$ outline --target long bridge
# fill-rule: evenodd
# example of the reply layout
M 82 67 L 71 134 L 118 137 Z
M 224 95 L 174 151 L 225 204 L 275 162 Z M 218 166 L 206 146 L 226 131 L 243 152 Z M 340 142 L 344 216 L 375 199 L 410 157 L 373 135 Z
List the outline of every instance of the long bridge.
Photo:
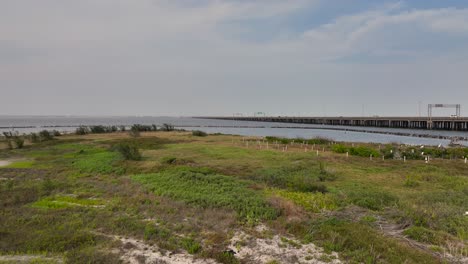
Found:
M 344 126 L 376 127 L 393 128 L 439 130 L 468 131 L 468 117 L 461 117 L 457 116 L 451 117 L 371 117 L 310 117 L 276 116 L 212 116 L 208 117 L 197 117 L 195 118 L 226 120 L 245 121 L 268 122 L 288 123 L 321 125 Z

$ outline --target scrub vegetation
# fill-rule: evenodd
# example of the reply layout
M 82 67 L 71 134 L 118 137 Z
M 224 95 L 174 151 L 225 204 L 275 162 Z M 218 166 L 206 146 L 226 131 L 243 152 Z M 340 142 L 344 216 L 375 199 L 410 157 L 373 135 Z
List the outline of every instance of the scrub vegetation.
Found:
M 12 140 L 5 139 L 0 145 L 0 160 L 12 161 L 0 169 L 0 262 L 28 257 L 36 263 L 116 263 L 128 261 L 127 252 L 138 249 L 127 242 L 131 239 L 143 244 L 141 251 L 148 252 L 137 257 L 144 264 L 149 253 L 167 256 L 185 254 L 196 260 L 211 259 L 219 263 L 252 263 L 248 259 L 232 253 L 239 247 L 249 247 L 249 243 L 240 241 L 230 248 L 234 234 L 240 232 L 263 239 L 280 235 L 282 243 L 298 249 L 310 242 L 331 254 L 335 251 L 342 262 L 358 263 L 446 263 L 467 261 L 468 255 L 468 215 L 468 164 L 463 163 L 468 150 L 460 147 L 446 148 L 413 146 L 335 143 L 327 139 L 248 138 L 228 135 L 214 135 L 177 131 L 171 125 L 155 126 L 134 125 L 129 131 L 138 131 L 138 136 L 131 136 L 126 129 L 114 127 L 81 127 L 72 135 L 57 136 L 43 132 L 24 138 L 27 143 L 20 147 Z M 316 261 L 335 261 L 331 256 L 324 255 Z M 277 263 L 287 263 L 280 259 L 268 259 Z M 306 260 L 315 261 L 313 256 L 304 256 Z M 428 163 L 423 159 L 431 157 Z

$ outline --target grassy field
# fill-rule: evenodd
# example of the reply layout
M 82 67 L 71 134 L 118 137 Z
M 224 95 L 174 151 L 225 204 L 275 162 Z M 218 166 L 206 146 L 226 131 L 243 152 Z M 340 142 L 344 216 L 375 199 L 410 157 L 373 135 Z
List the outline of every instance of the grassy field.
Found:
M 468 153 L 464 148 L 447 149 L 427 148 L 423 150 L 415 147 L 389 145 L 333 143 L 323 139 L 303 140 L 244 138 L 239 136 L 194 134 L 187 132 L 144 132 L 134 138 L 123 132 L 64 136 L 37 143 L 27 143 L 20 149 L 0 148 L 0 160 L 13 161 L 0 169 L 0 263 L 15 263 L 21 261 L 33 263 L 114 263 L 129 261 L 130 256 L 142 263 L 149 262 L 148 254 L 161 255 L 161 263 L 172 263 L 169 256 L 187 255 L 194 261 L 213 260 L 219 263 L 260 263 L 229 252 L 232 237 L 239 231 L 262 240 L 281 236 L 279 247 L 303 248 L 312 242 L 325 253 L 317 260 L 323 262 L 372 263 L 461 263 L 468 260 L 468 178 L 468 165 L 462 160 Z M 138 149 L 141 154 L 133 159 L 119 152 L 121 144 Z M 263 263 L 286 263 L 295 262 L 277 257 Z M 432 158 L 426 163 L 421 152 L 431 153 Z M 142 242 L 144 254 L 136 255 Z M 307 256 L 302 262 L 313 261 L 315 257 Z M 250 247 L 249 243 L 243 242 L 236 247 Z

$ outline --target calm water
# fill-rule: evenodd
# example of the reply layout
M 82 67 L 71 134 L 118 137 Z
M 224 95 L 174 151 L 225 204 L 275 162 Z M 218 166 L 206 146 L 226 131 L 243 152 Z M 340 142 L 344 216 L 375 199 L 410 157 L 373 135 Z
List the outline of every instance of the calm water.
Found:
M 152 124 L 161 125 L 168 122 L 178 128 L 203 130 L 209 133 L 220 133 L 250 136 L 274 136 L 296 138 L 326 137 L 337 141 L 387 143 L 395 142 L 404 144 L 425 145 L 447 145 L 450 140 L 379 134 L 361 132 L 341 131 L 326 128 L 337 128 L 344 129 L 345 127 L 300 124 L 257 122 L 221 120 L 198 119 L 187 117 L 75 117 L 53 116 L 41 117 L 13 116 L 0 116 L 0 132 L 7 131 L 17 131 L 20 133 L 27 133 L 34 132 L 45 129 L 55 129 L 61 131 L 74 131 L 79 125 L 122 125 L 129 126 L 133 124 Z M 386 132 L 397 132 L 410 133 L 415 135 L 422 134 L 426 134 L 448 136 L 459 136 L 468 137 L 468 132 L 414 130 L 402 129 L 347 127 L 353 130 L 364 130 Z M 293 126 L 298 128 L 272 128 L 279 127 Z M 460 142 L 463 144 L 468 146 L 468 142 Z M 12 128 L 14 127 L 24 127 L 22 128 Z

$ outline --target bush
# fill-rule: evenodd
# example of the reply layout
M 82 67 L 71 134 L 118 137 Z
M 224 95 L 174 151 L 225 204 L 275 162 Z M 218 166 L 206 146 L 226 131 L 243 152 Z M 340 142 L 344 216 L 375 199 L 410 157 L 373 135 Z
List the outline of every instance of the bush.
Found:
M 413 239 L 420 242 L 432 244 L 437 245 L 443 245 L 446 240 L 443 235 L 440 234 L 435 231 L 430 230 L 423 227 L 416 226 L 412 226 L 404 231 L 403 234 L 406 235 L 412 239 Z
M 404 186 L 407 187 L 415 187 L 419 185 L 418 182 L 413 179 L 414 178 L 408 175 L 405 180 Z
M 197 242 L 191 238 L 183 238 L 182 241 L 182 245 L 185 250 L 190 254 L 195 254 L 201 251 L 201 245 Z
M 42 142 L 43 141 L 48 141 L 53 139 L 53 134 L 51 133 L 47 130 L 43 130 L 39 132 L 39 136 Z
M 89 133 L 90 132 L 88 127 L 84 126 L 81 126 L 77 128 L 75 132 L 78 135 L 85 135 Z
M 127 144 L 118 144 L 115 148 L 124 158 L 126 160 L 141 160 L 142 157 L 141 154 L 138 149 L 135 145 Z
M 207 133 L 203 131 L 198 130 L 194 130 L 193 132 L 192 130 L 192 135 L 194 136 L 203 137 L 207 136 Z
M 388 193 L 376 191 L 367 190 L 367 191 L 363 190 L 362 192 L 355 193 L 351 195 L 352 201 L 354 204 L 359 206 L 373 210 L 381 210 L 386 207 L 394 205 L 398 202 L 398 198 Z
M 161 160 L 162 163 L 168 164 L 172 164 L 176 162 L 177 158 L 175 157 L 163 157 Z
M 129 134 L 128 132 L 129 136 L 136 138 L 134 137 L 140 137 L 140 131 L 132 128 L 129 132 Z
M 161 128 L 162 131 L 173 131 L 175 130 L 174 126 L 170 124 L 164 123 Z
M 13 139 L 13 141 L 14 141 L 17 148 L 22 149 L 24 145 L 24 138 L 19 136 L 15 136 Z
M 59 131 L 55 130 L 53 130 L 52 133 L 54 137 L 58 137 L 62 135 Z
M 329 176 L 320 175 L 320 172 L 308 170 L 301 169 L 287 168 L 279 168 L 281 169 L 264 170 L 252 176 L 252 180 L 253 179 L 257 181 L 262 182 L 272 187 L 287 189 L 294 191 L 303 192 L 319 192 L 324 193 L 328 192 L 326 186 L 318 182 L 321 176 L 329 178 Z
M 349 149 L 345 146 L 341 144 L 336 144 L 332 146 L 332 151 L 334 151 L 336 153 L 345 153 L 349 151 Z
M 40 139 L 38 135 L 36 134 L 38 133 L 32 133 L 29 135 L 29 139 L 31 143 L 36 143 L 40 141 Z
M 138 131 L 140 132 L 155 131 L 157 130 L 157 127 L 154 125 L 149 125 L 133 124 L 130 130 Z
M 358 146 L 360 147 L 353 147 L 349 149 L 350 155 L 364 157 L 370 157 L 371 155 L 374 157 L 379 157 L 380 155 L 381 154 L 377 151 L 375 149 L 363 146 Z
M 89 128 L 91 132 L 92 133 L 97 133 L 95 134 L 104 133 L 108 132 L 108 130 L 110 130 L 105 127 L 101 125 L 96 125 L 98 126 L 92 126 Z

